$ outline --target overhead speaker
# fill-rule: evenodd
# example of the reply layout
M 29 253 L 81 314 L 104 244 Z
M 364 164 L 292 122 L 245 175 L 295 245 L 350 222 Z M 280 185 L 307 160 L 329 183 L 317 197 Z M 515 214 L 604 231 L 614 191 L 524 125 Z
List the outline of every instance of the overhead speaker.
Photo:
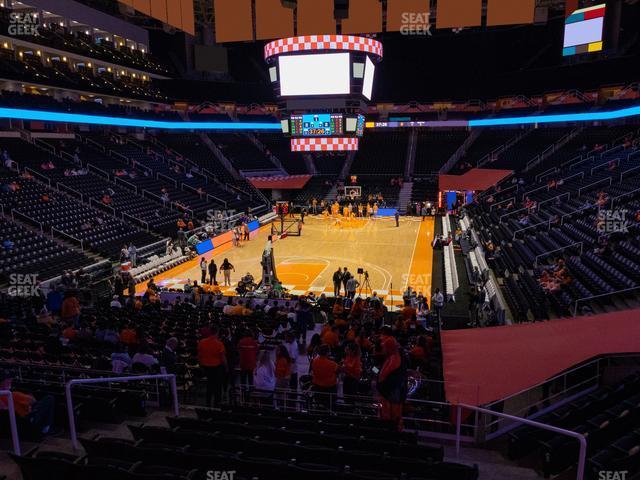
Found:
M 334 0 L 334 19 L 337 20 L 347 19 L 349 15 L 349 0 Z
M 297 0 L 281 0 L 281 3 L 284 8 L 295 9 L 297 6 Z

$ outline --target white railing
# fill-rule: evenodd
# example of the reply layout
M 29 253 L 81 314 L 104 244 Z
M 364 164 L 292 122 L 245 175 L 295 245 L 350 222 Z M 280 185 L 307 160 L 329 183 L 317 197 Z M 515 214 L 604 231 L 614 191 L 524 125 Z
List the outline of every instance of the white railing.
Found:
M 547 257 L 553 253 L 561 251 L 578 246 L 580 247 L 580 253 L 582 256 L 583 250 L 583 242 L 576 242 L 559 248 L 547 251 L 540 254 L 535 257 L 534 266 L 534 268 L 538 266 L 539 259 L 543 257 Z
M 73 379 L 66 383 L 65 390 L 69 428 L 72 445 L 75 451 L 79 449 L 75 421 L 75 416 L 73 408 L 73 402 L 71 390 L 74 385 L 83 384 L 110 383 L 115 383 L 156 379 L 157 380 L 167 380 L 170 384 L 172 392 L 174 415 L 179 417 L 179 406 L 176 379 L 175 374 L 154 374 L 152 375 L 146 375 L 123 377 L 92 378 L 78 379 Z
M 109 178 L 109 174 L 104 170 L 92 164 L 88 163 L 87 162 L 86 167 L 88 171 L 94 170 L 97 173 L 101 174 L 103 176 L 108 180 Z
M 138 191 L 138 187 L 130 182 L 127 181 L 117 176 L 114 176 L 114 183 L 117 184 L 121 183 L 125 185 L 132 190 L 137 193 Z
M 157 179 L 167 181 L 172 183 L 177 190 L 178 186 L 177 180 L 166 175 L 161 173 L 157 173 L 156 176 Z
M 557 434 L 564 435 L 577 439 L 580 443 L 580 447 L 577 468 L 576 480 L 583 480 L 586 460 L 587 446 L 586 437 L 579 433 L 516 416 L 502 413 L 471 405 L 461 403 L 456 406 L 456 458 L 459 458 L 460 452 L 461 430 L 461 417 L 463 408 L 487 415 L 501 417 L 517 423 L 520 423 L 552 432 Z
M 577 316 L 579 303 L 584 303 L 582 302 L 590 301 L 595 299 L 609 297 L 611 296 L 633 292 L 640 290 L 640 286 L 635 286 L 637 287 L 628 288 L 602 294 L 581 298 L 576 300 L 573 307 L 572 316 Z
M 16 419 L 16 415 L 12 392 L 8 390 L 0 390 L 0 397 L 7 397 L 7 403 L 9 419 L 13 448 L 15 455 L 21 455 L 21 449 L 20 445 Z

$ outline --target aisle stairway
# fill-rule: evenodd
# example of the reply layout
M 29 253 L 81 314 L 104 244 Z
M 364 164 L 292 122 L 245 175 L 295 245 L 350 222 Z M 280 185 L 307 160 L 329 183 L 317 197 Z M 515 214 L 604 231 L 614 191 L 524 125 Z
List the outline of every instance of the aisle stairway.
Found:
M 412 192 L 413 188 L 413 182 L 404 182 L 400 190 L 398 200 L 398 209 L 400 213 L 407 213 L 407 208 L 411 201 Z

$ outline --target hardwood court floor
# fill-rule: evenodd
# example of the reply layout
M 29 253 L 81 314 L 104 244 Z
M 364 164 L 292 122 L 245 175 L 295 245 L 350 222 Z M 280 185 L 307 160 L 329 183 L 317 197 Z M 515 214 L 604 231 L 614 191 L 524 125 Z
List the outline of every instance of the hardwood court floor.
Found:
M 332 275 L 336 269 L 346 267 L 358 278 L 356 271 L 360 267 L 369 272 L 369 278 L 372 290 L 382 297 L 393 296 L 396 305 L 408 283 L 418 291 L 431 295 L 432 243 L 434 232 L 434 217 L 428 217 L 424 222 L 412 217 L 401 218 L 400 226 L 396 227 L 394 218 L 381 218 L 373 220 L 354 220 L 348 224 L 336 225 L 333 219 L 326 219 L 319 217 L 307 217 L 300 237 L 287 237 L 273 243 L 277 275 L 284 286 L 294 294 L 303 294 L 311 291 L 317 294 L 333 295 Z M 225 257 L 236 267 L 231 279 L 234 286 L 241 277 L 250 271 L 257 280 L 261 277 L 260 258 L 270 232 L 270 227 L 263 227 L 250 242 L 243 242 L 242 247 L 223 246 L 204 255 L 208 262 L 213 257 L 219 266 Z M 188 279 L 200 281 L 199 257 L 155 277 L 156 284 L 179 288 Z M 221 288 L 224 294 L 234 294 L 233 288 Z M 144 286 L 140 284 L 138 290 L 142 291 Z

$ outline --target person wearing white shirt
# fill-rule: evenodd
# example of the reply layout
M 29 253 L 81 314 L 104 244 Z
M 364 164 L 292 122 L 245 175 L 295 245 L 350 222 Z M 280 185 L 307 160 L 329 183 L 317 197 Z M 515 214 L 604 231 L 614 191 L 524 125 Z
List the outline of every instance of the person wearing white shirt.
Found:
M 114 295 L 112 300 L 110 303 L 110 307 L 113 308 L 122 308 L 122 305 L 117 295 Z
M 290 372 L 291 374 L 289 388 L 293 390 L 297 390 L 298 384 L 298 377 L 297 364 L 299 353 L 299 347 L 293 332 L 288 332 L 285 337 L 284 345 L 287 349 L 288 352 L 291 359 L 291 368 Z
M 257 391 L 253 394 L 258 397 L 261 404 L 268 404 L 273 402 L 273 395 L 276 385 L 275 366 L 274 362 L 271 358 L 271 352 L 264 350 L 260 352 L 258 359 L 257 367 L 254 371 L 254 386 Z
M 159 364 L 158 360 L 153 356 L 147 353 L 146 347 L 140 347 L 139 351 L 133 356 L 132 361 L 132 365 L 139 364 L 144 365 L 147 369 L 151 369 L 155 365 Z

